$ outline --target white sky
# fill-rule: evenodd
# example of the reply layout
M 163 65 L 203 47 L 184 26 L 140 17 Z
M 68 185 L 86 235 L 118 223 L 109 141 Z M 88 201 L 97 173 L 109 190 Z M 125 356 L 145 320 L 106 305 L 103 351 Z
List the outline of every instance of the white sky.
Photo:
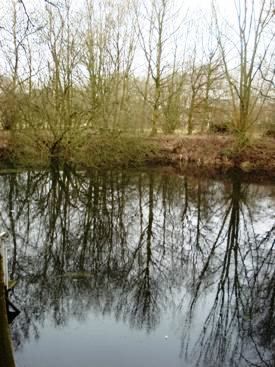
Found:
M 197 41 L 198 45 L 198 50 L 203 50 L 203 41 L 207 46 L 207 36 L 209 40 L 209 36 L 207 33 L 207 23 L 211 23 L 211 8 L 212 0 L 174 0 L 176 9 L 182 9 L 178 14 L 177 23 L 190 21 L 192 25 L 196 23 L 195 27 L 189 31 L 188 27 L 183 27 L 182 33 L 178 36 L 179 54 L 185 55 L 184 43 L 189 42 L 188 52 L 185 56 L 189 53 L 192 55 L 192 48 Z M 230 24 L 236 24 L 236 14 L 235 3 L 239 1 L 244 3 L 244 0 L 215 0 L 216 5 L 220 10 L 220 22 L 226 21 Z M 146 68 L 144 57 L 141 50 L 137 50 L 134 66 L 135 66 L 135 70 L 138 74 L 143 73 L 144 68 Z M 7 16 L 7 10 L 10 6 L 12 0 L 0 0 L 0 25 L 3 18 L 6 22 L 10 22 L 11 18 Z M 45 0 L 24 0 L 28 12 L 30 15 L 33 9 L 42 10 L 45 4 Z M 84 5 L 86 0 L 70 0 L 74 9 L 81 9 Z M 169 40 L 169 44 L 165 51 L 170 59 L 173 52 L 173 40 Z M 140 5 L 140 9 L 141 13 L 143 4 L 149 3 L 149 0 L 136 0 Z M 50 0 L 54 3 L 64 3 L 64 0 Z M 117 4 L 124 0 L 109 0 L 114 4 Z M 94 3 L 97 4 L 107 0 L 94 0 Z M 172 27 L 176 27 L 176 20 L 172 25 Z M 251 4 L 253 0 L 248 0 L 248 4 Z M 201 41 L 202 34 L 205 40 Z M 254 0 L 257 2 L 262 0 Z M 4 42 L 0 38 L 0 42 Z M 233 31 L 230 36 L 232 37 Z M 186 18 L 186 12 L 188 15 Z

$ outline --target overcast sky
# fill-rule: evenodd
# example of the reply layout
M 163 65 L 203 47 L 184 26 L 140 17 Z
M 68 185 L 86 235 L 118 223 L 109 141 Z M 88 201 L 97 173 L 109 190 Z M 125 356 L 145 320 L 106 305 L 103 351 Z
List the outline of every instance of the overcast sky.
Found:
M 171 37 L 165 46 L 165 51 L 170 62 L 173 57 L 173 46 L 177 41 L 179 58 L 181 60 L 188 60 L 194 49 L 194 45 L 198 44 L 197 51 L 198 60 L 200 57 L 199 53 L 203 54 L 208 46 L 209 38 L 215 42 L 215 38 L 212 33 L 209 37 L 209 25 L 211 22 L 211 5 L 214 0 L 168 0 L 169 3 L 174 1 L 175 15 L 170 23 L 167 33 L 173 34 L 173 27 L 177 29 L 178 23 L 182 26 L 176 41 Z M 236 4 L 244 4 L 245 0 L 215 0 L 215 4 L 219 10 L 219 21 L 221 25 L 224 21 L 235 27 L 237 23 L 236 8 Z M 11 25 L 11 15 L 10 10 L 11 0 L 0 0 L 0 21 L 5 20 L 5 26 Z M 138 48 L 136 54 L 134 65 L 134 71 L 139 74 L 144 72 L 144 68 L 146 68 L 146 62 L 143 54 L 141 48 Z M 27 13 L 31 15 L 33 10 L 43 10 L 45 4 L 45 0 L 23 0 L 26 7 Z M 238 32 L 236 27 L 227 28 L 226 35 L 231 42 L 235 38 L 237 46 L 238 44 Z M 79 10 L 85 6 L 85 0 L 71 0 L 72 7 Z M 139 12 L 144 12 L 144 4 L 149 4 L 150 0 L 136 0 L 140 5 Z M 93 0 L 93 4 L 106 3 L 109 0 Z M 259 2 L 264 0 L 247 0 L 248 5 Z M 110 0 L 111 3 L 115 5 L 120 3 L 125 0 Z M 64 0 L 50 0 L 54 3 L 64 4 Z M 232 42 L 233 58 L 236 56 L 236 50 Z M 144 23 L 143 31 L 146 32 L 146 24 Z M 1 62 L 5 63 L 0 56 L 0 66 Z M 188 29 L 188 22 L 192 25 Z M 5 43 L 3 37 L 0 42 Z M 81 27 L 81 22 L 76 25 Z M 42 59 L 39 53 L 39 61 Z M 8 35 L 3 33 L 5 37 Z

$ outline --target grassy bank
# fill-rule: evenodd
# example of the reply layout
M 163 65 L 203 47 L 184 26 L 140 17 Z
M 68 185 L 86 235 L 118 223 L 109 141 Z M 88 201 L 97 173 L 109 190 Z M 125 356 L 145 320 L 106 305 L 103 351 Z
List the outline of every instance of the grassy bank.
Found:
M 40 166 L 45 167 L 57 159 L 85 168 L 97 168 L 134 167 L 148 165 L 171 165 L 179 167 L 184 170 L 189 169 L 214 173 L 225 173 L 237 169 L 249 175 L 260 175 L 275 178 L 275 138 L 255 139 L 243 145 L 237 144 L 233 137 L 227 136 L 209 135 L 179 136 L 173 135 L 169 136 L 161 135 L 153 138 L 146 136 L 138 136 L 115 133 L 82 135 L 76 132 L 69 135 L 56 136 L 43 133 L 37 134 L 15 133 L 8 135 L 2 135 L 0 146 L 0 157 L 2 165 L 18 167 L 35 167 Z

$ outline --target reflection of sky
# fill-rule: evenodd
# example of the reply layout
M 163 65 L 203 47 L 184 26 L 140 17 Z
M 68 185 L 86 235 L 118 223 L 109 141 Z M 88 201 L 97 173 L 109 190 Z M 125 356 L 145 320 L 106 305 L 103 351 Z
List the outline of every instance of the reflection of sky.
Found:
M 183 316 L 187 306 L 187 302 L 180 302 L 175 310 L 170 309 L 163 317 L 157 329 L 148 334 L 145 330 L 139 330 L 131 328 L 121 320 L 116 320 L 114 314 L 102 316 L 92 309 L 87 312 L 84 321 L 71 317 L 66 325 L 58 327 L 48 317 L 40 330 L 39 340 L 31 340 L 25 343 L 24 347 L 16 352 L 17 367 L 27 367 L 31 366 L 48 367 L 54 366 L 67 367 L 77 366 L 81 367 L 98 366 L 119 367 L 123 366 L 142 367 L 182 366 L 191 367 L 195 365 L 196 357 L 199 353 L 199 347 L 196 343 L 213 299 L 213 294 L 209 294 L 207 297 L 203 297 L 202 301 L 198 306 L 195 319 L 191 326 L 193 330 L 185 330 L 186 320 Z M 191 331 L 188 348 L 183 347 L 181 341 L 182 335 Z
M 17 353 L 16 358 L 18 362 L 18 367 L 29 367 L 31 362 L 32 366 L 46 367 L 55 366 L 65 367 L 74 366 L 85 367 L 94 366 L 105 367 L 110 366 L 114 367 L 129 366 L 135 367 L 148 366 L 152 367 L 169 366 L 172 362 L 175 367 L 182 365 L 178 357 L 180 347 L 178 338 L 174 335 L 169 333 L 171 320 L 163 320 L 157 331 L 149 335 L 142 330 L 129 329 L 122 321 L 116 322 L 111 316 L 100 317 L 96 316 L 91 312 L 83 323 L 70 320 L 69 325 L 60 329 L 56 329 L 48 322 L 44 325 L 39 341 L 35 343 L 32 342 L 24 346 L 23 352 Z M 168 333 L 168 339 L 164 338 Z
M 146 173 L 141 176 L 142 182 L 140 199 L 135 174 L 122 189 L 117 183 L 112 193 L 106 176 L 107 193 L 106 214 L 101 207 L 97 213 L 103 229 L 108 233 L 107 222 L 102 221 L 113 213 L 112 236 L 103 233 L 96 251 L 102 251 L 100 275 L 96 281 L 94 272 L 90 280 L 76 282 L 69 278 L 61 287 L 61 297 L 55 287 L 60 285 L 51 281 L 58 270 L 52 261 L 48 266 L 47 284 L 42 282 L 41 271 L 44 262 L 43 254 L 49 245 L 46 240 L 50 219 L 50 207 L 57 205 L 50 196 L 45 200 L 52 184 L 48 176 L 28 193 L 27 175 L 16 176 L 18 185 L 15 196 L 9 201 L 9 182 L 5 176 L 0 178 L 0 185 L 3 189 L 0 198 L 2 224 L 10 231 L 11 221 L 9 207 L 12 203 L 15 226 L 19 266 L 18 270 L 19 282 L 16 291 L 18 301 L 26 299 L 26 307 L 38 307 L 36 313 L 29 316 L 40 337 L 36 341 L 32 330 L 16 352 L 19 367 L 36 366 L 54 366 L 57 362 L 61 366 L 97 366 L 152 366 L 182 365 L 188 351 L 188 363 L 184 361 L 184 366 L 193 366 L 199 353 L 197 341 L 204 329 L 204 323 L 213 305 L 220 274 L 219 262 L 223 262 L 228 226 L 228 219 L 207 273 L 202 282 L 192 320 L 188 324 L 188 307 L 195 292 L 200 273 L 211 250 L 212 244 L 220 230 L 224 214 L 231 200 L 231 187 L 229 183 L 188 180 L 188 205 L 185 218 L 182 214 L 185 203 L 185 178 L 176 176 L 165 182 L 160 174 L 154 174 L 152 182 Z M 274 225 L 274 198 L 272 194 L 272 187 L 242 184 L 242 198 L 238 201 L 241 207 L 239 236 L 241 252 L 245 253 L 249 236 L 253 231 L 261 237 Z M 67 245 L 74 248 L 66 255 L 64 271 L 77 271 L 78 254 L 81 250 L 84 219 L 87 211 L 85 194 L 88 188 L 88 178 L 83 175 L 79 186 L 70 187 L 70 203 L 66 212 L 67 224 L 66 231 Z M 141 310 L 133 314 L 137 298 L 142 306 L 144 294 L 139 294 L 139 284 L 147 259 L 148 221 L 150 210 L 150 183 L 154 182 L 152 200 L 153 213 L 150 273 L 150 288 L 156 303 L 151 316 L 153 321 L 149 329 L 138 319 L 142 314 Z M 62 244 L 61 222 L 65 220 L 63 211 L 66 203 L 63 195 L 54 232 L 53 252 L 57 258 Z M 245 263 L 246 269 L 241 265 L 238 270 L 242 287 L 247 287 L 245 270 L 253 271 L 251 257 L 246 255 Z M 200 185 L 201 195 L 199 249 L 195 245 L 198 217 L 198 181 Z M 94 269 L 91 252 L 86 260 L 87 271 Z M 111 259 L 113 275 L 106 273 L 107 259 Z M 14 325 L 19 327 L 25 316 L 21 314 Z M 133 257 L 140 245 L 139 254 L 128 269 Z M 234 275 L 234 258 L 229 273 L 230 277 Z M 123 279 L 117 280 L 115 264 Z M 118 209 L 123 201 L 123 211 L 120 219 Z M 23 203 L 26 192 L 28 196 L 28 208 Z M 55 316 L 58 311 L 62 322 L 58 324 Z M 266 251 L 270 242 L 261 244 Z M 204 332 L 206 339 L 210 332 L 210 328 Z M 98 228 L 91 225 L 92 234 Z M 103 188 L 100 182 L 99 187 L 101 193 Z M 122 256 L 121 246 L 125 248 Z M 27 220 L 29 213 L 32 220 Z M 125 239 L 121 233 L 123 228 Z M 233 300 L 230 307 L 235 306 Z M 236 333 L 232 331 L 234 340 Z
M 116 320 L 115 315 L 102 315 L 92 309 L 87 312 L 84 321 L 71 317 L 65 325 L 57 328 L 53 321 L 48 317 L 40 330 L 39 340 L 26 342 L 23 348 L 16 352 L 17 367 L 25 367 L 34 366 L 45 367 L 57 365 L 61 367 L 77 366 L 81 367 L 96 366 L 110 366 L 114 367 L 127 366 L 139 367 L 144 366 L 156 367 L 161 366 L 182 366 L 185 359 L 184 367 L 193 366 L 192 359 L 188 360 L 181 349 L 181 335 L 184 331 L 182 326 L 186 323 L 182 316 L 187 305 L 180 302 L 180 306 L 174 310 L 170 310 L 164 315 L 158 328 L 148 334 L 145 330 L 129 328 L 122 320 Z M 203 320 L 207 315 L 209 299 L 205 298 L 200 306 L 195 320 L 192 325 L 191 344 L 195 343 L 201 329 Z

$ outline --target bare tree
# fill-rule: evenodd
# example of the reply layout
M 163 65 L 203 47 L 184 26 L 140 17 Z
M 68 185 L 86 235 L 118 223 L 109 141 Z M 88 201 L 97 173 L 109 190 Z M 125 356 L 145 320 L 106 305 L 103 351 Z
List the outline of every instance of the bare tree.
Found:
M 5 61 L 6 69 L 6 77 L 2 79 L 1 87 L 4 100 L 2 111 L 2 125 L 4 129 L 10 130 L 16 127 L 19 108 L 19 96 L 21 91 L 22 75 L 22 67 L 25 47 L 25 43 L 29 35 L 29 32 L 27 23 L 22 17 L 22 13 L 20 13 L 20 5 L 13 0 L 9 6 L 5 6 L 4 10 L 11 16 L 11 22 L 5 22 L 1 30 L 3 39 L 2 54 Z
M 152 121 L 151 134 L 156 134 L 161 112 L 161 103 L 163 87 L 166 82 L 167 70 L 169 67 L 169 61 L 167 57 L 167 48 L 170 48 L 170 54 L 172 48 L 171 43 L 171 39 L 174 32 L 171 28 L 171 22 L 176 23 L 176 18 L 173 12 L 173 2 L 170 0 L 152 0 L 148 3 L 143 3 L 144 14 L 140 14 L 136 8 L 136 12 L 138 19 L 138 23 L 137 21 L 139 42 L 145 58 L 147 67 L 147 75 L 152 79 L 153 89 L 151 102 L 152 108 Z M 145 91 L 144 95 L 147 97 L 149 80 L 147 76 L 147 81 L 145 85 Z M 170 46 L 168 46 L 168 42 L 170 42 Z
M 226 23 L 223 28 L 220 20 L 221 15 L 214 3 L 213 7 L 213 11 L 216 24 L 217 35 L 217 39 L 224 67 L 225 77 L 229 86 L 233 109 L 232 124 L 232 129 L 242 137 L 246 135 L 250 127 L 258 120 L 259 114 L 265 102 L 265 98 L 260 98 L 263 87 L 263 81 L 260 77 L 260 70 L 266 63 L 271 64 L 274 59 L 274 55 L 270 52 L 274 43 L 274 31 L 271 29 L 274 17 L 274 0 L 254 0 L 250 1 L 244 0 L 235 0 L 236 25 Z

